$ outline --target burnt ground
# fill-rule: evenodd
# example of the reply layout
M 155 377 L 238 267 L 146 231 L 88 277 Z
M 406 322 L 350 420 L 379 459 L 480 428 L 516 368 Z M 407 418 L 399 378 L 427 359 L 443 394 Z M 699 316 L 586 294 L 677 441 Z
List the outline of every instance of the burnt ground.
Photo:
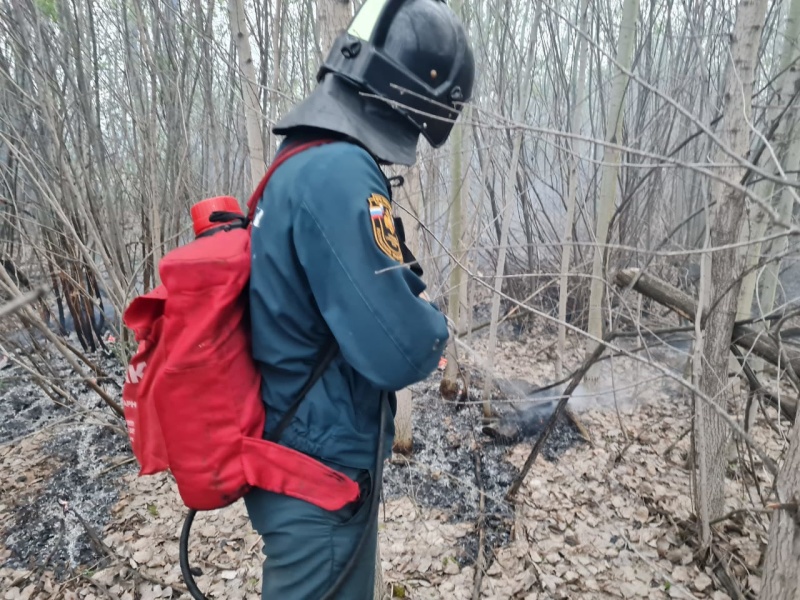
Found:
M 444 510 L 450 515 L 449 523 L 477 523 L 481 515 L 479 509 L 480 492 L 484 492 L 485 502 L 483 517 L 486 550 L 501 547 L 508 543 L 513 522 L 513 506 L 504 501 L 504 497 L 519 471 L 505 458 L 515 444 L 535 441 L 554 408 L 552 403 L 543 404 L 538 411 L 527 410 L 523 415 L 496 403 L 495 410 L 501 410 L 504 423 L 514 427 L 515 435 L 499 440 L 484 433 L 479 393 L 471 388 L 468 401 L 460 406 L 442 400 L 438 390 L 442 374 L 438 373 L 411 388 L 414 394 L 413 451 L 411 460 L 397 455 L 384 469 L 384 496 L 389 499 L 408 495 L 420 506 Z M 567 449 L 584 441 L 572 423 L 562 416 L 542 449 L 543 459 L 550 461 L 556 460 Z M 478 553 L 478 528 L 461 540 L 463 553 L 457 558 L 462 565 L 475 563 Z M 499 391 L 492 398 L 503 399 L 507 395 Z
M 20 366 L 10 366 L 0 371 L 0 460 L 4 473 L 0 495 L 0 567 L 50 570 L 60 578 L 70 576 L 75 568 L 96 562 L 98 555 L 86 529 L 101 532 L 108 521 L 110 508 L 118 499 L 119 477 L 135 469 L 132 463 L 118 465 L 130 456 L 129 445 L 123 429 L 125 423 L 113 414 L 96 395 L 76 380 L 70 367 L 62 360 L 53 356 L 47 360 L 60 387 L 69 393 L 73 400 L 58 404 L 48 397 L 34 384 Z M 121 381 L 122 372 L 113 358 L 99 355 L 93 357 L 112 378 Z M 119 393 L 119 388 L 111 384 L 106 387 L 113 395 Z
M 0 495 L 0 567 L 53 571 L 58 579 L 71 577 L 79 567 L 95 566 L 103 558 L 86 529 L 101 535 L 110 518 L 110 511 L 120 497 L 121 477 L 136 471 L 135 463 L 120 464 L 131 457 L 123 422 L 114 416 L 97 396 L 76 380 L 68 364 L 54 355 L 48 362 L 62 386 L 74 398 L 74 403 L 57 404 L 43 393 L 18 365 L 0 370 L 0 461 L 10 477 L 5 477 Z M 458 407 L 441 399 L 439 392 L 440 373 L 413 387 L 415 399 L 414 446 L 412 462 L 401 457 L 384 467 L 384 498 L 390 499 L 409 494 L 418 505 L 446 510 L 452 522 L 475 523 L 479 520 L 479 492 L 485 493 L 484 523 L 487 549 L 507 544 L 513 519 L 512 507 L 502 499 L 518 471 L 505 459 L 512 440 L 497 441 L 483 433 L 478 392 L 472 389 L 468 403 Z M 579 442 L 580 435 L 566 422 L 560 424 L 542 454 L 548 460 L 554 460 L 563 450 Z M 478 554 L 478 529 L 461 539 L 460 564 L 472 564 Z M 548 414 L 546 409 L 535 422 L 521 423 L 513 443 L 534 439 Z M 121 384 L 122 370 L 113 358 L 99 354 L 92 356 L 113 380 Z M 115 397 L 120 394 L 119 386 L 111 382 L 106 387 Z

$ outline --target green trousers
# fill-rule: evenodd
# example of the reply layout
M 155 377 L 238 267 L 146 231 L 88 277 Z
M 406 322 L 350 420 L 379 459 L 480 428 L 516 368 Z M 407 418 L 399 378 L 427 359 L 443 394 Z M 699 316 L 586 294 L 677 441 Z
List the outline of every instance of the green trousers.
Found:
M 265 559 L 263 565 L 261 600 L 320 600 L 329 591 L 351 557 L 364 533 L 368 536 L 351 573 L 335 596 L 335 600 L 373 600 L 377 536 L 377 512 L 373 520 L 369 520 L 369 510 L 372 497 L 372 474 L 367 471 L 334 467 L 359 483 L 361 490 L 360 501 L 332 513 L 304 501 L 258 489 L 252 491 L 244 497 L 250 519 L 255 529 L 263 538 Z

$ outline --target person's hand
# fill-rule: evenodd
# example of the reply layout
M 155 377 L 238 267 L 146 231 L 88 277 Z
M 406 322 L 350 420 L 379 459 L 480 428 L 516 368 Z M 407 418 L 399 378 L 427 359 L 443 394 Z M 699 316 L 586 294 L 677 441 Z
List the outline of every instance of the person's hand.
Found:
M 428 302 L 430 302 L 430 299 L 426 292 L 424 290 L 420 293 L 419 297 L 424 300 Z

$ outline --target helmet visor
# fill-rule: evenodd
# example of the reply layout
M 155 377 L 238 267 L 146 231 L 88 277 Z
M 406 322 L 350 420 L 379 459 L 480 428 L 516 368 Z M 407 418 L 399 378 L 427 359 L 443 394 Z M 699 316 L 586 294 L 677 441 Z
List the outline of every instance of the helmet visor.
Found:
M 353 19 L 348 29 L 348 33 L 353 36 L 365 41 L 371 41 L 376 26 L 388 0 L 366 0 Z

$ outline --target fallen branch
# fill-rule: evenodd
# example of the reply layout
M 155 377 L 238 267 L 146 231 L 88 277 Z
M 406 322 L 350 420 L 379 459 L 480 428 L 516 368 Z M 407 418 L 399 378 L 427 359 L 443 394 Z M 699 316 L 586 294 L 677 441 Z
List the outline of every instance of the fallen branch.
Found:
M 610 332 L 603 339 L 602 343 L 598 344 L 590 355 L 584 361 L 581 366 L 575 373 L 570 382 L 565 389 L 554 411 L 532 449 L 520 473 L 514 481 L 506 495 L 506 500 L 512 502 L 531 467 L 541 450 L 544 444 L 555 428 L 558 419 L 564 411 L 571 396 L 593 364 L 599 359 L 609 342 L 616 336 L 616 332 Z
M 134 457 L 130 457 L 115 463 L 111 465 L 99 473 L 98 478 L 120 467 L 133 463 L 137 460 L 135 456 Z
M 18 297 L 0 307 L 0 319 L 14 313 L 43 296 L 46 292 L 45 288 L 41 287 Z
M 736 436 L 751 446 L 753 450 L 764 462 L 766 467 L 769 460 L 768 455 L 730 416 L 725 409 L 720 406 L 696 387 L 684 379 L 677 377 L 668 367 L 638 357 L 635 352 L 630 352 L 601 339 L 587 334 L 568 324 L 570 329 L 585 335 L 596 343 L 609 347 L 620 354 L 641 362 L 649 364 L 663 374 L 676 381 L 682 386 L 692 392 L 722 419 L 726 422 Z M 558 322 L 556 318 L 527 305 L 528 310 L 546 320 L 554 322 Z M 470 347 L 454 337 L 454 343 L 467 349 L 471 353 L 475 353 Z M 511 303 L 519 303 L 515 299 L 501 291 L 500 295 Z M 451 259 L 464 268 L 455 256 L 448 252 Z M 424 230 L 430 234 L 429 229 Z
M 777 510 L 784 510 L 795 513 L 798 513 L 798 504 L 790 502 L 788 503 L 769 503 L 763 508 L 750 507 L 737 509 L 733 510 L 722 516 L 710 522 L 710 524 L 714 525 L 733 518 L 741 514 L 749 515 L 758 514 L 771 514 Z
M 98 531 L 89 523 L 82 516 L 77 510 L 70 508 L 66 503 L 62 505 L 65 513 L 71 512 L 83 527 L 92 544 L 98 552 L 100 554 L 115 560 L 116 556 L 112 549 L 106 545 Z
M 645 296 L 671 309 L 686 319 L 695 322 L 697 310 L 696 301 L 687 294 L 658 278 L 637 269 L 626 269 L 616 272 L 614 279 L 617 286 L 630 287 Z M 792 369 L 795 373 L 800 372 L 800 351 L 790 348 L 780 348 L 770 336 L 765 333 L 740 324 L 734 324 L 731 344 L 741 347 L 765 360 L 776 367 L 783 365 Z M 778 402 L 773 396 L 765 394 L 766 399 L 794 422 L 797 412 L 797 403 L 785 400 Z

